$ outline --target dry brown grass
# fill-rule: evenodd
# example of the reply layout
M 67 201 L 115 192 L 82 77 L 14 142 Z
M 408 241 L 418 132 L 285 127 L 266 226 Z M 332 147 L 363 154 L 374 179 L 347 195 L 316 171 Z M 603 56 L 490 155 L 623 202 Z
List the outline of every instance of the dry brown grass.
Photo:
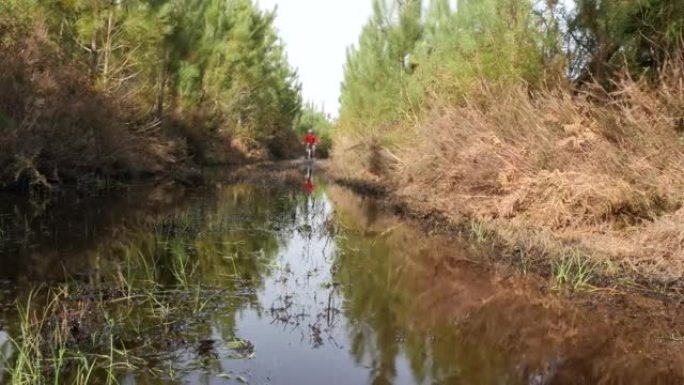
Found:
M 393 153 L 397 158 L 383 157 L 393 164 L 384 175 L 397 189 L 398 195 L 428 208 L 437 209 L 460 221 L 465 218 L 478 220 L 493 229 L 511 245 L 536 243 L 550 258 L 565 253 L 568 245 L 599 260 L 605 271 L 664 281 L 679 279 L 684 273 L 684 213 L 681 208 L 684 197 L 684 157 L 681 133 L 677 131 L 676 121 L 684 115 L 684 62 L 680 60 L 666 69 L 657 85 L 624 77 L 616 86 L 617 91 L 608 95 L 598 88 L 578 91 L 550 90 L 532 94 L 522 84 L 519 88 L 485 86 L 473 93 L 462 106 L 437 105 L 416 129 L 416 139 Z M 336 165 L 347 166 L 354 163 L 346 159 Z
M 158 127 L 140 118 L 135 108 L 119 98 L 94 90 L 85 67 L 65 56 L 57 45 L 49 40 L 45 27 L 36 22 L 32 25 L 16 24 L 4 18 L 0 23 L 0 48 L 3 53 L 0 58 L 0 150 L 0 180 L 4 186 L 35 184 L 46 186 L 68 180 L 76 180 L 86 175 L 105 177 L 131 176 L 158 172 L 163 164 L 174 161 L 173 146 L 158 133 Z

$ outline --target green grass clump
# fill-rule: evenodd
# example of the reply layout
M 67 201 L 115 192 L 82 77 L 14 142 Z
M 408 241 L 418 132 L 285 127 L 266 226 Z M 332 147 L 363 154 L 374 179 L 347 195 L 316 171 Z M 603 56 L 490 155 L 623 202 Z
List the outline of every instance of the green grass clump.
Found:
M 553 270 L 553 276 L 557 283 L 556 288 L 560 288 L 564 286 L 569 287 L 575 290 L 583 289 L 589 287 L 595 271 L 596 267 L 595 263 L 583 257 L 578 253 L 574 253 L 561 257 L 553 262 L 552 268 Z

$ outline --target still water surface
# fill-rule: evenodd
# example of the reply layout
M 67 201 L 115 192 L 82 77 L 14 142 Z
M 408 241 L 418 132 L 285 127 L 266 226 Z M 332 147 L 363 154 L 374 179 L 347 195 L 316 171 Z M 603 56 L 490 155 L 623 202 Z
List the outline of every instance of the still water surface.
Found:
M 650 347 L 662 335 L 599 311 L 573 310 L 554 295 L 540 293 L 539 281 L 478 264 L 479 254 L 491 251 L 456 240 L 430 236 L 380 210 L 373 200 L 358 197 L 343 188 L 319 182 L 313 194 L 294 184 L 237 184 L 190 190 L 175 187 L 135 188 L 108 196 L 68 197 L 42 204 L 4 199 L 0 248 L 1 312 L 0 345 L 11 366 L 13 350 L 8 338 L 20 336 L 14 298 L 21 302 L 35 286 L 66 288 L 65 322 L 74 322 L 71 344 L 81 350 L 106 351 L 108 341 L 118 349 L 125 347 L 133 365 L 117 370 L 116 381 L 121 384 L 330 384 L 593 384 L 681 383 L 680 368 L 673 368 L 683 353 L 680 343 Z M 106 309 L 107 319 L 83 316 L 96 311 L 78 309 Z M 11 375 L 4 373 L 0 384 L 11 383 Z M 94 383 L 108 383 L 100 371 Z M 670 360 L 662 360 L 663 348 Z

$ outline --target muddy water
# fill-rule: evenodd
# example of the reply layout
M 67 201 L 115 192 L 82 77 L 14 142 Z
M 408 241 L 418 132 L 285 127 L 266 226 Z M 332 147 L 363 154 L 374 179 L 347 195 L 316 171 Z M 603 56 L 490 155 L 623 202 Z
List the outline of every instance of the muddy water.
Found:
M 3 353 L 1 384 L 10 384 L 18 352 L 9 337 L 21 341 L 17 304 L 25 304 L 31 291 L 35 298 L 57 287 L 62 295 L 59 310 L 48 315 L 57 324 L 68 325 L 66 349 L 98 358 L 113 350 L 124 351 L 115 360 L 122 362 L 113 373 L 97 366 L 90 383 L 151 384 L 552 384 L 682 384 L 683 342 L 675 318 L 677 310 L 644 298 L 620 297 L 621 307 L 589 299 L 578 304 L 562 296 L 547 281 L 481 263 L 492 250 L 468 242 L 428 235 L 384 212 L 374 201 L 359 197 L 342 188 L 316 180 L 314 191 L 300 183 L 220 185 L 189 191 L 173 186 L 142 187 L 98 196 L 68 196 L 47 202 L 29 202 L 4 197 L 0 214 L 0 349 Z M 56 374 L 65 384 L 77 377 L 68 366 Z

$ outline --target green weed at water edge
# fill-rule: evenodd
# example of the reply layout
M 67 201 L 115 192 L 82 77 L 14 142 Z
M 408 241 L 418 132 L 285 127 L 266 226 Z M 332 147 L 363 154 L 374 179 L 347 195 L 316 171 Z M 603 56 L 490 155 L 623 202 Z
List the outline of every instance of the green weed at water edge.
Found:
M 587 259 L 582 257 L 579 253 L 575 251 L 568 255 L 563 256 L 553 262 L 553 275 L 557 284 L 555 288 L 559 288 L 567 285 L 576 290 L 588 287 L 596 268 L 595 264 Z

